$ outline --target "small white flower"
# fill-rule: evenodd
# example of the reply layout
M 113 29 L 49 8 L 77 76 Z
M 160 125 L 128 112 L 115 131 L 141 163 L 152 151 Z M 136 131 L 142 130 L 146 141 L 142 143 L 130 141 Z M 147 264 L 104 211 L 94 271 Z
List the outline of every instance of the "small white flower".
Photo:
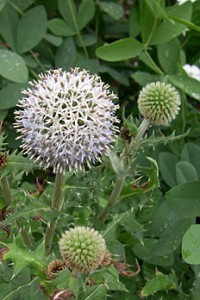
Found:
M 15 112 L 16 118 L 16 122 L 14 125 L 21 135 L 22 141 L 22 147 L 25 153 L 26 153 L 40 163 L 44 168 L 53 167 L 54 173 L 59 172 L 64 173 L 67 165 L 73 170 L 84 169 L 86 165 L 90 166 L 90 162 L 100 161 L 100 157 L 104 154 L 108 154 L 110 148 L 110 144 L 113 140 L 113 136 L 117 129 L 114 123 L 119 122 L 114 115 L 119 105 L 114 105 L 112 101 L 118 97 L 108 90 L 109 86 L 104 84 L 98 75 L 91 75 L 85 70 L 79 70 L 79 67 L 66 72 L 61 69 L 48 71 L 45 75 L 39 75 L 39 80 L 30 82 L 32 87 L 22 92 L 26 96 L 19 101 L 18 106 L 22 109 Z
M 193 3 L 198 0 L 177 0 L 178 4 L 180 5 L 184 4 L 184 3 L 189 1 Z
M 189 76 L 199 81 L 200 81 L 200 68 L 195 65 L 191 65 L 187 64 L 183 66 L 183 68 L 186 72 L 188 75 Z

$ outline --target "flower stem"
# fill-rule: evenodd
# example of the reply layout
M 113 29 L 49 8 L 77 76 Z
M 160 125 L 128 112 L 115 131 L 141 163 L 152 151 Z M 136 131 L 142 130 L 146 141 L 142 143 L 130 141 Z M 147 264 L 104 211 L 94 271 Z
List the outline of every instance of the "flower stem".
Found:
M 12 200 L 12 197 L 9 184 L 7 177 L 6 176 L 2 178 L 1 177 L 0 184 L 1 182 L 1 186 L 3 197 L 6 203 L 6 207 L 7 207 L 11 204 Z
M 9 183 L 7 178 L 6 176 L 2 178 L 1 177 L 0 181 L 2 192 L 4 199 L 6 203 L 6 207 L 8 207 L 12 202 L 12 197 Z M 17 220 L 16 219 L 16 223 L 20 233 L 22 236 L 24 243 L 29 247 L 27 248 L 31 248 L 32 244 L 30 238 L 25 230 L 21 226 L 19 221 Z
M 133 157 L 135 151 L 138 147 L 141 139 L 147 130 L 150 123 L 148 120 L 144 119 L 140 125 L 138 129 L 137 134 L 136 136 L 132 138 L 131 142 L 125 152 L 124 158 L 124 162 L 128 170 L 131 161 Z M 99 216 L 99 222 L 104 223 L 111 208 L 118 200 L 125 183 L 126 175 L 123 176 L 125 177 L 117 177 L 113 190 L 107 204 Z
M 55 182 L 55 186 L 54 191 L 51 208 L 57 211 L 60 211 L 61 207 L 62 207 L 63 197 L 64 175 L 65 174 L 59 173 L 56 174 Z M 45 243 L 46 255 L 49 255 L 50 252 L 52 247 L 52 244 L 55 232 L 57 225 L 57 220 L 53 221 L 52 221 L 46 231 L 45 238 Z
M 120 195 L 124 185 L 125 179 L 127 177 L 121 178 L 118 176 L 115 183 L 113 190 L 107 204 L 100 215 L 99 216 L 99 221 L 102 223 L 104 223 L 111 208 L 118 199 Z

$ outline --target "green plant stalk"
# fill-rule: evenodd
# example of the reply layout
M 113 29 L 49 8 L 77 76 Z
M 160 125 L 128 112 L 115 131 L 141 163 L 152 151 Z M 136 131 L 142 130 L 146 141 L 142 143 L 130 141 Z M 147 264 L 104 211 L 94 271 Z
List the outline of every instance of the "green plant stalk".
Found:
M 137 150 L 141 139 L 145 133 L 151 123 L 148 120 L 144 119 L 140 125 L 138 129 L 137 134 L 136 136 L 132 138 L 131 142 L 125 152 L 124 158 L 124 162 L 128 170 L 130 163 L 133 157 L 135 150 Z M 117 202 L 119 198 L 125 183 L 126 175 L 122 176 L 117 176 L 117 178 L 112 192 L 107 204 L 99 216 L 99 222 L 104 223 L 112 206 Z
M 6 203 L 6 207 L 7 207 L 11 204 L 12 200 L 12 197 L 9 184 L 7 177 L 6 176 L 2 178 L 1 178 L 0 182 L 1 184 L 2 194 L 4 199 Z
M 0 182 L 3 196 L 4 198 L 6 203 L 6 207 L 8 207 L 12 202 L 12 197 L 10 189 L 10 186 L 7 178 L 6 176 L 2 178 L 1 178 Z M 32 246 L 32 244 L 29 236 L 26 231 L 22 228 L 18 220 L 16 220 L 16 223 L 20 233 L 22 236 L 24 242 L 30 249 Z
M 60 173 L 57 173 L 56 175 L 55 182 L 54 193 L 53 195 L 51 208 L 55 210 L 56 211 L 60 211 L 61 207 L 62 207 L 63 197 L 64 178 L 64 174 Z M 45 243 L 46 255 L 49 255 L 50 252 L 52 247 L 52 244 L 55 232 L 57 225 L 57 220 L 50 222 L 49 226 L 46 231 L 45 238 Z

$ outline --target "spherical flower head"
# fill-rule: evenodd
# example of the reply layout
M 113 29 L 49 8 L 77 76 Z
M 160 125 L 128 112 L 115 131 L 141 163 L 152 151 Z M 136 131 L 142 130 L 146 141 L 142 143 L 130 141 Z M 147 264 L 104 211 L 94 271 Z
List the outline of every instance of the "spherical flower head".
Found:
M 39 162 L 44 168 L 53 167 L 54 173 L 59 172 L 64 173 L 67 165 L 73 170 L 84 169 L 86 165 L 90 166 L 90 162 L 94 163 L 99 160 L 103 154 L 108 154 L 114 135 L 118 130 L 115 125 L 118 121 L 114 115 L 119 106 L 111 102 L 118 97 L 109 91 L 109 86 L 104 84 L 98 75 L 90 75 L 88 71 L 76 68 L 66 72 L 61 69 L 48 71 L 45 75 L 39 75 L 39 80 L 30 82 L 31 87 L 22 92 L 26 96 L 19 101 L 18 105 L 21 109 L 15 112 L 16 116 L 16 122 L 14 126 L 21 135 L 23 150 L 32 158 Z
M 149 120 L 149 122 L 158 125 L 163 125 L 167 126 L 175 118 L 179 111 L 181 102 L 179 94 L 176 89 L 169 84 L 162 82 L 154 82 L 145 86 L 141 91 L 139 95 L 138 102 L 138 107 L 141 114 L 145 119 Z
M 105 256 L 106 252 L 106 246 L 105 241 L 101 234 L 95 230 L 88 227 L 77 226 L 77 227 L 71 229 L 65 232 L 59 242 L 59 246 L 61 254 L 67 268 L 69 268 L 75 272 L 86 273 L 90 272 L 96 269 L 102 262 Z

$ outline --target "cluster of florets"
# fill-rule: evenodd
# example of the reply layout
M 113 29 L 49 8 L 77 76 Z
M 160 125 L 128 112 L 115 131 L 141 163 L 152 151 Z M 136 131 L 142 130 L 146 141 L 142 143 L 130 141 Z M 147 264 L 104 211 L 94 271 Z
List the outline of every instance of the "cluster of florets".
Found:
M 100 160 L 103 154 L 108 154 L 114 135 L 118 129 L 115 125 L 118 121 L 114 115 L 119 106 L 111 102 L 118 97 L 109 91 L 109 86 L 103 83 L 98 75 L 91 75 L 85 70 L 79 70 L 78 67 L 67 72 L 61 69 L 48 71 L 45 75 L 39 75 L 39 80 L 30 82 L 31 88 L 23 91 L 24 99 L 20 100 L 18 105 L 21 109 L 15 112 L 16 116 L 16 121 L 15 126 L 20 135 L 24 152 L 37 161 L 45 168 L 52 167 L 54 172 L 59 172 L 64 173 L 67 165 L 71 170 L 84 169 L 86 165 L 90 166 L 90 164 Z

